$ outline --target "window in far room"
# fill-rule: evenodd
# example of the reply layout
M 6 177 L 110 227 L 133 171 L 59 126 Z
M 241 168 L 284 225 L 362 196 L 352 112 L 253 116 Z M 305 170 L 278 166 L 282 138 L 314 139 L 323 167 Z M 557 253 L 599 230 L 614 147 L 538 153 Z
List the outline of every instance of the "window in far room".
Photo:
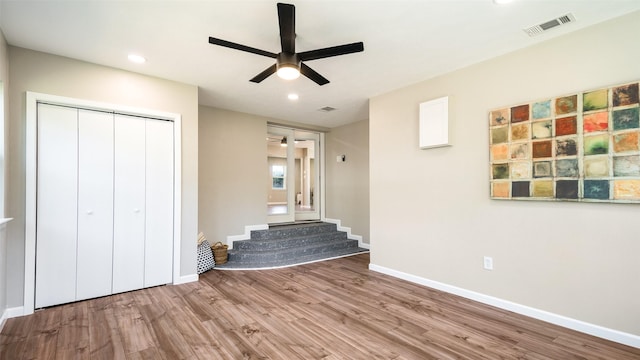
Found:
M 271 171 L 272 181 L 272 189 L 282 190 L 286 189 L 286 166 L 282 165 L 272 165 Z

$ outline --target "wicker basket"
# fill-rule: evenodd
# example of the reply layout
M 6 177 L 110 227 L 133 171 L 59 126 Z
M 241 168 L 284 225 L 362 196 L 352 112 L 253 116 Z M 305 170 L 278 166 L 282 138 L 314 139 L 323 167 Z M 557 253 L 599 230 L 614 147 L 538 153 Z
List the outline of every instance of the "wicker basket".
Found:
M 225 245 L 220 242 L 216 242 L 212 247 L 212 248 L 214 255 L 215 264 L 223 264 L 227 262 L 228 256 L 228 245 Z

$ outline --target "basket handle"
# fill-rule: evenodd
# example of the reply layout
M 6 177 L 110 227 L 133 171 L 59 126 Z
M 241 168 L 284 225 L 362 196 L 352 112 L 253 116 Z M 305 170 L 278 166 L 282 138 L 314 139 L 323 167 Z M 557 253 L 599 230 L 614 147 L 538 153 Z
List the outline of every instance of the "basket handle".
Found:
M 219 241 L 217 242 L 213 245 L 211 247 L 213 248 L 224 247 L 224 245 Z

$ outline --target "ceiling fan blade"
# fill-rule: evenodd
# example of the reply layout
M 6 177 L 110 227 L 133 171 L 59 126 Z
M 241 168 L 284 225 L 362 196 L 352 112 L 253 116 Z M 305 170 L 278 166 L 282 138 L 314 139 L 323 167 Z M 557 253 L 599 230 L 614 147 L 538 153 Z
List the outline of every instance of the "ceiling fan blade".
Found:
M 326 84 L 329 83 L 329 80 L 325 78 L 321 75 L 303 63 L 301 63 L 300 66 L 300 70 L 301 74 L 302 74 L 321 86 Z
M 259 83 L 268 77 L 276 72 L 277 68 L 276 64 L 274 64 L 259 74 L 254 77 L 255 78 L 250 79 L 250 81 L 255 83 Z
M 337 46 L 314 50 L 298 53 L 298 55 L 301 61 L 307 61 L 324 58 L 348 54 L 352 53 L 361 52 L 365 49 L 362 42 L 358 42 L 354 43 Z
M 209 36 L 209 43 L 229 48 L 247 52 L 268 57 L 272 58 L 276 58 L 277 54 L 262 50 L 247 46 L 215 38 Z
M 294 54 L 295 52 L 295 9 L 294 5 L 288 4 L 278 3 L 277 5 L 279 22 L 281 43 L 282 52 Z

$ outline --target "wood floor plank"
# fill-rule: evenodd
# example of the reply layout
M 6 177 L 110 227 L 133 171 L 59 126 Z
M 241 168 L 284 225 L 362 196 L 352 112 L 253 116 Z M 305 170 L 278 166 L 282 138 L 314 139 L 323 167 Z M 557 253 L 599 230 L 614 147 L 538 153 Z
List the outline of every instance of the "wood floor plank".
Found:
M 56 359 L 64 360 L 69 359 L 90 359 L 90 353 L 89 349 L 90 345 L 89 326 L 88 307 L 86 301 L 81 301 L 61 308 L 61 320 L 60 327 L 57 338 L 57 344 Z
M 114 303 L 114 314 L 116 321 L 118 330 L 121 335 L 124 354 L 137 353 L 151 347 L 156 347 L 156 342 L 150 330 L 151 324 L 148 320 L 143 317 L 135 303 L 131 293 L 126 293 L 113 296 L 117 299 Z
M 210 271 L 200 276 L 200 281 L 176 286 L 162 286 L 39 310 L 33 315 L 8 320 L 0 334 L 0 359 L 105 359 L 129 360 L 160 359 L 398 359 L 499 359 L 562 360 L 567 359 L 640 360 L 640 350 L 577 332 L 368 270 L 369 254 L 281 269 L 254 271 Z

